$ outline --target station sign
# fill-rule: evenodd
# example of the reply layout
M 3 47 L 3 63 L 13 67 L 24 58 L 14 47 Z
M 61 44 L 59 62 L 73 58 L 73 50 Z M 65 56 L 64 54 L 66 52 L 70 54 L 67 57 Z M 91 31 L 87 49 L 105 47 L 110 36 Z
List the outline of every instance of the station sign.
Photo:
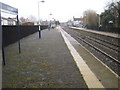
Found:
M 6 4 L 0 2 L 1 6 L 1 9 L 4 10 L 17 14 L 18 13 L 18 9 L 15 8 Z

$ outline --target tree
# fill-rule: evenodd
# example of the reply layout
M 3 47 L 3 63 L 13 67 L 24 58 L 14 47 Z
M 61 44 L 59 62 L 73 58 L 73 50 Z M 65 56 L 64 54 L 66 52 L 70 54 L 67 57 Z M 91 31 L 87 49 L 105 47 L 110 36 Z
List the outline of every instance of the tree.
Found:
M 111 26 L 109 23 L 109 21 L 113 21 L 113 26 L 115 21 L 115 16 L 112 14 L 110 14 L 110 10 L 105 10 L 105 12 L 101 13 L 100 18 L 101 16 L 101 22 L 102 26 Z
M 28 20 L 32 22 L 36 22 L 37 20 L 35 16 L 31 15 L 28 17 Z
M 111 12 L 113 12 L 115 16 L 116 24 L 119 28 L 120 26 L 120 1 L 118 2 L 113 2 L 110 4 L 110 8 Z
M 111 25 L 107 22 L 112 21 L 113 21 L 113 26 L 116 27 L 120 27 L 120 1 L 111 1 L 113 2 L 109 2 L 107 6 L 106 4 L 106 9 L 101 15 L 101 22 L 103 26 L 108 26 Z
M 27 22 L 27 19 L 23 17 L 20 17 L 19 19 L 20 23 L 24 23 Z
M 89 26 L 98 26 L 98 20 L 99 18 L 97 14 L 94 10 L 86 10 L 85 12 L 84 10 L 83 17 L 83 24 Z

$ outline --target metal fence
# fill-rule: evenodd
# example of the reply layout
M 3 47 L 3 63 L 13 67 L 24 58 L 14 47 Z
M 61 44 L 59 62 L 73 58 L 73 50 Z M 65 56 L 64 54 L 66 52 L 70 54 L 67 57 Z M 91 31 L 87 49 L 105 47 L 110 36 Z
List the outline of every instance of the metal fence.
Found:
M 22 38 L 34 33 L 38 31 L 39 31 L 39 26 L 32 26 L 28 25 L 30 26 L 19 26 L 19 30 L 17 26 L 2 26 L 3 32 L 2 31 L 3 35 L 4 46 L 7 46 L 17 41 L 19 40 L 17 39 L 22 39 Z M 45 29 L 49 26 L 45 25 L 43 26 L 41 26 L 41 30 Z
M 97 30 L 100 31 L 109 32 L 116 33 L 120 34 L 120 28 L 112 27 L 99 27 L 87 26 L 87 29 Z

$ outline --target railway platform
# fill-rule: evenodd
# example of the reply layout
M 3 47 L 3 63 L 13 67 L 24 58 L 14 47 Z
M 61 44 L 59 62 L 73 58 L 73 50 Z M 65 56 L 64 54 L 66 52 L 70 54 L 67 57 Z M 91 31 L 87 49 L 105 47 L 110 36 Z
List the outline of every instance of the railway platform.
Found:
M 120 34 L 118 34 L 107 32 L 99 31 L 91 30 L 83 28 L 71 27 L 69 27 L 75 29 L 82 30 L 90 32 L 99 34 L 108 36 L 118 38 L 120 38 Z
M 58 27 L 54 29 L 48 30 L 47 29 L 42 31 L 42 36 L 40 40 L 38 37 L 38 33 L 35 33 L 29 36 L 22 39 L 21 42 L 21 54 L 18 53 L 18 48 L 17 43 L 12 44 L 5 48 L 6 64 L 7 65 L 2 67 L 3 70 L 2 75 L 3 75 L 2 80 L 2 87 L 5 88 L 84 88 L 88 89 L 97 88 L 113 88 L 117 90 L 118 90 L 119 86 L 119 76 L 118 76 L 98 59 L 82 46 L 73 38 L 68 34 L 59 26 Z

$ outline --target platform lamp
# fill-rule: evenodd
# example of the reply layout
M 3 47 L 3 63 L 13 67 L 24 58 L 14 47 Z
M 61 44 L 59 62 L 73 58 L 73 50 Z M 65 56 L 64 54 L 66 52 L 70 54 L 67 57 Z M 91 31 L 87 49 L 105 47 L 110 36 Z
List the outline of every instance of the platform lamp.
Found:
M 38 1 L 38 19 L 39 31 L 39 38 L 41 38 L 41 34 L 40 21 L 40 17 L 39 4 L 41 2 L 42 3 L 46 2 L 43 0 L 41 1 Z
M 50 32 L 51 26 L 51 18 L 50 18 L 52 14 L 51 12 L 49 15 L 50 16 L 49 19 L 49 23 L 48 27 L 50 28 L 48 28 Z

